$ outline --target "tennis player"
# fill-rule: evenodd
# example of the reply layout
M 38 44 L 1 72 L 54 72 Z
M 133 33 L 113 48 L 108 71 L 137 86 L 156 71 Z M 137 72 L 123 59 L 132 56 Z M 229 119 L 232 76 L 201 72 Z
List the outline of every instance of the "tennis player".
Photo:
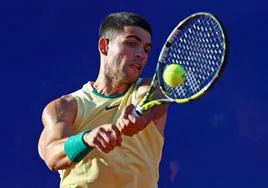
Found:
M 150 80 L 140 78 L 140 74 L 147 62 L 148 56 L 151 50 L 151 28 L 147 21 L 137 14 L 126 12 L 117 12 L 107 16 L 100 25 L 98 46 L 100 57 L 100 68 L 97 80 L 88 82 L 79 90 L 56 99 L 49 103 L 45 108 L 42 115 L 42 120 L 44 127 L 40 137 L 38 148 L 40 156 L 45 162 L 49 169 L 59 171 L 61 180 L 60 187 L 106 188 L 146 188 L 157 187 L 159 175 L 159 163 L 161 158 L 163 143 L 163 135 L 166 121 L 167 105 L 161 105 L 151 109 L 138 118 L 131 114 L 134 107 L 144 95 L 149 87 Z

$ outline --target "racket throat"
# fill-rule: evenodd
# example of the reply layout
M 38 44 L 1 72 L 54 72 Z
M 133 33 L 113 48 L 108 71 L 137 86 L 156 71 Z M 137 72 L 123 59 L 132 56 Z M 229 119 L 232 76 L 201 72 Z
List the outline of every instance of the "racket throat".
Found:
M 136 117 L 141 117 L 142 116 L 142 112 L 143 111 L 139 110 L 139 108 L 133 108 L 132 112 L 130 113 Z

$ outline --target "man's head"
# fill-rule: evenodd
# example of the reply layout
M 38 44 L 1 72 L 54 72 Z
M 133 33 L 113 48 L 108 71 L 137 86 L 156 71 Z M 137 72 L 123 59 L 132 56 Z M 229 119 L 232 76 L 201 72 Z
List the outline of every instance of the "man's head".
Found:
M 130 84 L 134 82 L 140 75 L 147 61 L 149 53 L 151 49 L 151 28 L 147 21 L 143 18 L 133 13 L 123 12 L 110 14 L 106 17 L 101 24 L 99 36 L 99 41 L 98 46 L 101 57 L 101 61 L 100 76 L 105 78 L 117 84 Z

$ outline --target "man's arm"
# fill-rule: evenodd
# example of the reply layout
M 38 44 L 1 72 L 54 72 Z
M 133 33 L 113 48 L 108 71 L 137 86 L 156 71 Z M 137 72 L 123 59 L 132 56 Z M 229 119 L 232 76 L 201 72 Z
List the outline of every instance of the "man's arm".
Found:
M 120 132 L 117 127 L 113 124 L 107 124 L 101 125 L 93 130 L 85 134 L 81 139 L 78 134 L 74 135 L 74 126 L 73 124 L 77 114 L 77 103 L 75 98 L 71 96 L 64 96 L 60 98 L 53 101 L 46 106 L 43 112 L 42 119 L 44 126 L 43 130 L 40 137 L 38 147 L 40 157 L 44 160 L 48 167 L 52 170 L 57 170 L 67 168 L 74 162 L 69 158 L 64 148 L 68 147 L 69 151 L 77 151 L 77 149 L 81 144 L 86 144 L 86 147 L 97 148 L 99 151 L 107 153 L 113 150 L 116 146 L 120 146 L 122 141 Z M 69 142 L 65 142 L 69 139 L 73 139 Z M 78 139 L 78 147 L 76 144 Z M 74 139 L 75 136 L 79 136 Z M 80 153 L 83 153 L 82 149 Z M 68 146 L 65 144 L 68 143 Z M 74 147 L 76 150 L 73 150 Z M 69 137 L 72 135 L 73 137 Z
M 73 123 L 75 119 L 77 112 L 77 104 L 75 99 L 71 96 L 64 96 L 51 102 L 46 106 L 43 112 L 42 116 L 42 120 L 44 127 L 39 140 L 38 148 L 40 157 L 44 160 L 48 167 L 52 170 L 56 170 L 68 167 L 73 163 L 69 160 L 64 151 L 64 143 L 68 137 L 68 136 L 72 135 L 73 131 Z
M 161 105 L 153 107 L 154 108 L 148 109 L 150 110 L 143 115 L 148 116 L 148 120 L 149 119 L 154 122 L 161 135 L 164 135 L 164 131 L 166 124 L 168 108 L 168 104 L 161 104 Z M 151 80 L 145 79 L 141 84 L 141 85 L 138 89 L 137 94 L 135 98 L 136 100 L 132 103 L 136 105 L 141 101 L 141 100 L 147 93 L 150 88 Z M 152 97 L 150 100 L 154 100 L 162 98 L 166 98 L 162 92 L 159 86 L 159 84 L 156 88 Z
M 134 97 L 132 103 L 135 105 L 130 105 L 125 108 L 122 113 L 117 122 L 117 125 L 122 133 L 127 136 L 132 136 L 136 134 L 140 131 L 144 129 L 150 121 L 153 121 L 161 134 L 164 135 L 164 130 L 166 122 L 168 105 L 167 104 L 163 104 L 154 107 L 145 112 L 141 117 L 137 118 L 131 114 L 131 113 L 133 109 L 139 102 L 148 91 L 150 86 L 150 81 L 148 80 L 144 80 L 141 84 L 136 93 L 136 96 Z M 155 91 L 152 99 L 151 100 L 155 99 L 164 97 L 159 87 L 155 89 Z

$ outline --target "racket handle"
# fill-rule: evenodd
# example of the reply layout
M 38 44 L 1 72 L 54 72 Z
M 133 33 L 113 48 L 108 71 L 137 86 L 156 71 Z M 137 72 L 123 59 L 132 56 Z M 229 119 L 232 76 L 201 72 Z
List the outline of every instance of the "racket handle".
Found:
M 142 114 L 135 108 L 133 108 L 132 112 L 130 113 L 136 117 L 141 117 Z

